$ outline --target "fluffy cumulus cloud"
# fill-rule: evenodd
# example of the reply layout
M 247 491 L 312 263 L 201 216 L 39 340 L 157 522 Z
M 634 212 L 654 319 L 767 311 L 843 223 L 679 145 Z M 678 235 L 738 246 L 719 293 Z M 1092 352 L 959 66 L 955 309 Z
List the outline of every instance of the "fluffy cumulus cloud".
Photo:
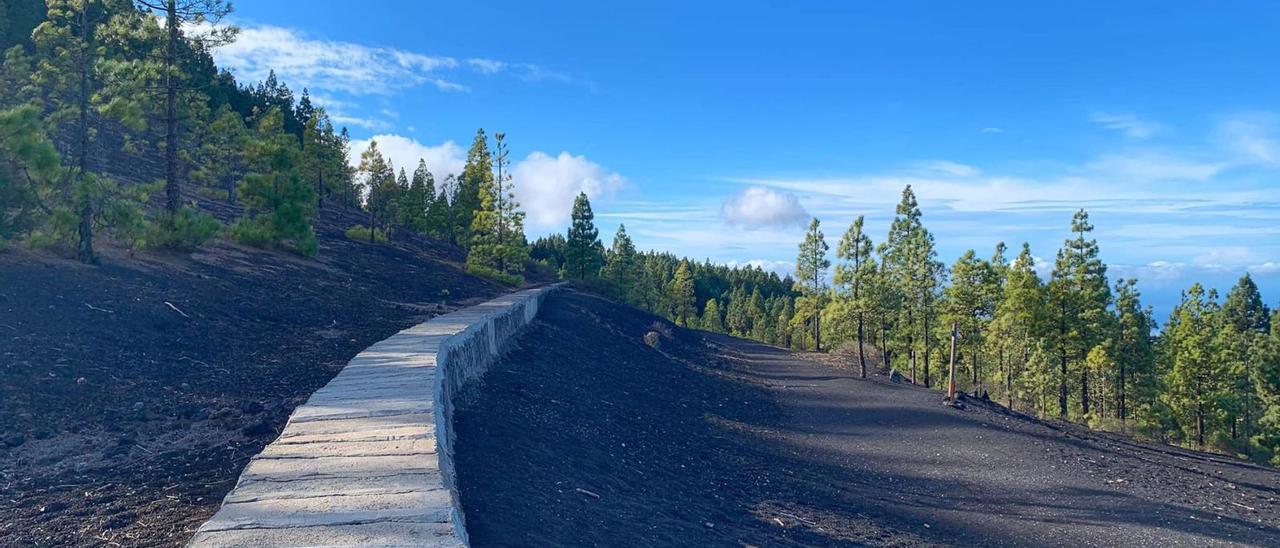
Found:
M 367 149 L 371 140 L 377 142 L 379 149 L 385 157 L 389 158 L 397 169 L 404 168 L 410 175 L 417 166 L 419 159 L 424 160 L 437 181 L 437 186 L 450 174 L 461 174 L 465 162 L 466 152 L 451 140 L 438 145 L 427 145 L 407 137 L 391 134 L 374 135 L 369 139 L 352 141 L 349 162 L 351 166 L 359 166 L 361 153 Z
M 534 231 L 563 228 L 569 220 L 573 199 L 581 192 L 585 192 L 593 201 L 610 196 L 626 184 L 625 178 L 619 174 L 612 172 L 583 156 L 576 156 L 566 152 L 553 156 L 540 152 L 534 152 L 513 165 L 512 171 L 517 197 L 526 213 L 526 226 Z
M 725 221 L 733 225 L 752 228 L 761 227 L 798 225 L 804 223 L 810 216 L 794 194 L 761 186 L 754 186 L 740 192 L 723 203 L 721 213 Z

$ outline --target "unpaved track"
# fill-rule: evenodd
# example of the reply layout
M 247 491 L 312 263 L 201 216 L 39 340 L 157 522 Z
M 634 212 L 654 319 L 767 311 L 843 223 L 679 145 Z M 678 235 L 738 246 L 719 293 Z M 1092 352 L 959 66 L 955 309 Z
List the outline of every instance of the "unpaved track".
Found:
M 1280 472 L 1201 453 L 1140 444 L 1070 426 L 1040 423 L 976 403 L 960 411 L 943 406 L 936 392 L 826 366 L 787 351 L 724 336 L 678 331 L 654 350 L 641 343 L 654 317 L 592 297 L 571 293 L 549 298 L 543 317 L 522 339 L 522 346 L 494 370 L 459 415 L 459 475 L 474 546 L 517 545 L 992 545 L 1131 546 L 1280 545 Z

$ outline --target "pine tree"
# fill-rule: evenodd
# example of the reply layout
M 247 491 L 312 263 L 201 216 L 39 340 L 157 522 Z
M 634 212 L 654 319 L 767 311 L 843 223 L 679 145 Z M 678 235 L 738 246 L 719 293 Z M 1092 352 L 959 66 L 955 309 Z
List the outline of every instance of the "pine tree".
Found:
M 462 173 L 457 182 L 457 192 L 451 201 L 451 211 L 453 218 L 452 232 L 456 243 L 464 247 L 470 246 L 472 239 L 471 229 L 476 212 L 481 206 L 481 189 L 493 186 L 492 160 L 489 152 L 487 139 L 483 129 L 478 129 L 472 145 L 467 154 L 467 160 Z
M 1087 352 L 1104 340 L 1110 320 L 1107 310 L 1111 297 L 1106 276 L 1106 266 L 1100 261 L 1097 241 L 1086 237 L 1093 229 L 1085 210 L 1080 210 L 1073 216 L 1072 231 L 1076 237 L 1065 241 L 1064 246 L 1058 253 L 1049 284 L 1049 292 L 1056 324 L 1055 336 L 1060 368 L 1059 414 L 1064 417 L 1068 414 L 1069 386 L 1069 365 L 1075 359 L 1080 379 L 1080 410 L 1082 418 L 1090 415 L 1089 369 L 1082 365 Z
M 369 216 L 369 233 L 370 243 L 375 243 L 379 219 L 386 223 L 388 193 L 385 189 L 389 185 L 394 185 L 394 172 L 390 163 L 386 160 L 377 146 L 376 140 L 371 140 L 367 149 L 361 153 L 361 159 L 357 169 L 360 179 L 360 183 L 366 196 L 365 206 Z
M 682 260 L 676 270 L 674 277 L 668 286 L 667 293 L 671 308 L 673 319 L 678 326 L 693 326 L 692 322 L 697 319 L 697 313 L 693 278 L 688 260 Z
M 217 26 L 220 20 L 231 12 L 231 5 L 224 0 L 132 0 L 141 8 L 164 15 L 165 34 L 162 64 L 158 80 L 159 87 L 163 90 L 163 106 L 165 169 L 165 206 L 170 215 L 176 215 L 181 204 L 180 171 L 180 124 L 183 119 L 180 102 L 185 99 L 182 95 L 192 92 L 195 88 L 189 84 L 183 70 L 184 56 L 190 50 L 205 51 L 233 40 L 237 31 L 236 27 Z M 207 31 L 201 34 L 187 35 L 183 28 L 193 24 L 205 24 Z
M 825 278 L 827 270 L 832 265 L 826 255 L 829 248 L 820 229 L 819 219 L 812 219 L 806 232 L 804 241 L 800 243 L 796 267 L 796 272 L 801 290 L 813 302 L 809 312 L 813 315 L 808 319 L 812 325 L 814 345 L 815 350 L 821 351 L 821 338 L 820 319 L 821 301 L 826 285 Z
M 1264 405 L 1257 391 L 1257 371 L 1266 366 L 1260 362 L 1267 353 L 1264 349 L 1270 328 L 1270 312 L 1264 304 L 1257 287 L 1247 272 L 1238 281 L 1228 293 L 1221 310 L 1223 328 L 1217 334 L 1215 339 L 1216 353 L 1226 367 L 1231 395 L 1224 403 L 1228 413 L 1232 440 L 1238 440 L 1242 435 L 1246 440 L 1254 435 L 1256 422 Z
M 994 289 L 998 284 L 998 273 L 991 264 L 978 258 L 973 250 L 967 250 L 951 267 L 951 284 L 944 289 L 946 318 L 942 323 L 948 325 L 953 323 L 959 327 L 959 346 L 968 347 L 970 354 L 968 365 L 971 375 L 971 388 L 976 391 L 980 390 L 982 378 L 980 350 L 984 344 L 987 329 L 995 310 L 997 296 Z
M 989 330 L 990 338 L 994 342 L 1003 379 L 1003 389 L 1008 406 L 1013 407 L 1015 397 L 1030 403 L 1034 395 L 1045 394 L 1043 387 L 1034 386 L 1037 374 L 1032 365 L 1032 353 L 1036 350 L 1041 333 L 1046 325 L 1045 311 L 1046 299 L 1044 286 L 1034 269 L 1034 260 L 1029 245 L 1024 243 L 1021 252 L 1006 271 L 1006 280 Z
M 1136 405 L 1138 412 L 1145 415 L 1155 403 L 1160 382 L 1154 370 L 1154 357 L 1151 336 L 1153 325 L 1150 309 L 1141 306 L 1135 278 L 1118 280 L 1115 287 L 1115 306 L 1117 315 L 1115 341 L 1116 381 L 1116 417 L 1123 422 L 1130 418 L 1132 408 Z
M 473 215 L 468 265 L 505 274 L 515 274 L 521 271 L 529 256 L 523 229 L 524 214 L 520 209 L 515 197 L 507 158 L 508 152 L 504 133 L 498 133 L 494 137 L 497 145 L 495 159 L 497 177 L 479 178 L 480 205 Z
M 703 315 L 700 324 L 701 329 L 714 332 L 721 333 L 725 330 L 718 301 L 713 298 L 708 300 L 704 308 Z
M 598 232 L 593 222 L 594 216 L 586 192 L 581 192 L 575 199 L 571 214 L 571 223 L 565 245 L 565 268 L 569 276 L 581 280 L 589 279 L 598 276 L 603 260 L 598 250 L 601 245 L 598 238 Z
M 350 194 L 349 187 L 352 183 L 347 163 L 348 141 L 345 136 L 335 133 L 332 123 L 325 109 L 305 107 L 301 103 L 297 111 L 299 116 L 305 116 L 302 136 L 303 170 L 304 176 L 313 179 L 318 209 L 323 206 L 325 198 L 335 194 L 341 197 Z M 304 91 L 304 100 L 308 98 Z
M 636 294 L 637 290 L 637 272 L 639 268 L 636 250 L 632 241 L 626 232 L 625 226 L 620 224 L 606 258 L 602 273 L 602 277 L 618 299 L 634 304 L 639 302 Z
M 922 226 L 922 214 L 911 186 L 907 185 L 904 189 L 885 243 L 881 246 L 882 264 L 888 282 L 901 299 L 900 337 L 904 339 L 913 383 L 917 382 L 916 369 L 916 334 L 924 349 L 924 383 L 929 386 L 930 324 L 937 291 L 945 274 L 943 266 L 937 261 L 933 235 Z
M 837 285 L 841 286 L 851 301 L 856 320 L 856 334 L 859 358 L 860 374 L 863 379 L 867 377 L 867 369 L 864 340 L 866 315 L 869 309 L 867 287 L 871 277 L 875 275 L 876 264 L 872 254 L 874 249 L 871 239 L 863 232 L 864 217 L 859 214 L 844 235 L 837 249 L 837 257 L 847 262 L 836 266 L 835 281 Z
M 1185 436 L 1194 440 L 1196 447 L 1204 447 L 1207 435 L 1216 428 L 1219 418 L 1213 403 L 1225 396 L 1223 367 L 1212 351 L 1212 342 L 1217 325 L 1216 316 L 1219 309 L 1214 291 L 1206 292 L 1198 282 L 1183 293 L 1181 303 L 1174 309 L 1162 335 L 1167 338 L 1163 349 L 1170 366 L 1167 379 L 1168 390 L 1165 395 L 1166 402 L 1173 411 Z
M 25 235 L 45 223 L 49 214 L 40 205 L 55 200 L 59 181 L 65 175 L 57 151 L 48 137 L 41 122 L 39 108 L 32 104 L 0 111 L 0 251 L 10 241 Z
M 190 176 L 192 180 L 212 188 L 219 188 L 226 192 L 227 203 L 236 204 L 235 188 L 244 170 L 244 155 L 249 134 L 242 117 L 227 105 L 223 105 L 217 112 L 208 129 L 197 155 L 197 166 Z
M 123 190 L 110 179 L 94 171 L 102 152 L 97 137 L 105 121 L 113 120 L 135 131 L 145 128 L 141 99 L 132 92 L 137 83 L 137 78 L 114 78 L 112 69 L 127 62 L 127 46 L 120 39 L 143 28 L 143 20 L 126 0 L 48 0 L 47 19 L 31 31 L 35 52 L 35 70 L 31 75 L 31 92 L 42 98 L 51 135 L 68 135 L 67 146 L 63 151 L 70 158 L 68 175 L 62 179 L 53 210 L 49 239 L 58 243 L 75 238 L 78 258 L 93 264 L 98 258 L 93 244 L 95 229 L 111 225 L 117 232 L 140 233 L 139 202 L 145 200 L 145 189 Z
M 301 154 L 295 137 L 283 131 L 283 115 L 279 109 L 273 108 L 258 118 L 247 153 L 250 171 L 239 184 L 239 192 L 248 212 L 232 228 L 233 235 L 243 243 L 264 247 L 276 247 L 288 242 L 299 253 L 305 256 L 313 256 L 318 248 L 311 220 L 314 213 L 315 195 L 311 186 L 303 182 L 300 174 Z

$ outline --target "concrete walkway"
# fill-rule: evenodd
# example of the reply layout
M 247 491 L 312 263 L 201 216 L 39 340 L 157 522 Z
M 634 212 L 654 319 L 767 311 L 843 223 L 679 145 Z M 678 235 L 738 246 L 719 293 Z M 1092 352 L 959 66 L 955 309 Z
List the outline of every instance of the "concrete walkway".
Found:
M 517 332 L 534 317 L 542 296 L 555 286 L 517 292 L 474 307 L 443 315 L 394 335 L 358 354 L 334 379 L 293 412 L 281 436 L 250 461 L 220 510 L 196 532 L 190 546 L 466 546 L 465 523 L 453 486 L 451 439 L 452 397 L 466 383 L 479 377 Z

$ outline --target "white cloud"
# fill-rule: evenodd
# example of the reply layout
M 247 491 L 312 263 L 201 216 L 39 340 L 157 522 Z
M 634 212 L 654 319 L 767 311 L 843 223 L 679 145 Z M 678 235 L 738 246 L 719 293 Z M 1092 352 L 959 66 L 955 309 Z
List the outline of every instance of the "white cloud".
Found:
M 922 165 L 923 169 L 928 172 L 932 172 L 959 177 L 969 177 L 977 175 L 981 172 L 973 166 L 955 162 L 943 160 L 934 160 L 936 161 L 927 162 Z
M 403 168 L 409 173 L 416 169 L 419 159 L 425 160 L 438 185 L 450 174 L 460 174 L 465 164 L 466 152 L 453 141 L 447 141 L 439 145 L 425 145 L 411 138 L 392 134 L 380 134 L 364 140 L 352 140 L 349 161 L 351 166 L 359 166 L 360 154 L 366 150 L 371 140 L 376 141 L 379 149 L 385 157 L 389 158 L 397 169 Z
M 371 46 L 349 42 L 313 38 L 298 30 L 278 26 L 241 24 L 237 41 L 214 49 L 213 54 L 218 66 L 232 70 L 243 83 L 264 80 L 272 69 L 280 79 L 295 89 L 326 90 L 354 95 L 388 95 L 410 88 L 427 85 L 446 92 L 467 92 L 470 87 L 456 80 L 460 68 L 487 75 L 506 73 L 525 81 L 551 80 L 570 84 L 573 79 L 562 73 L 531 63 L 516 63 L 480 58 L 459 59 L 448 56 L 430 55 L 388 47 Z M 194 25 L 189 32 L 206 32 L 210 25 Z
M 723 203 L 721 213 L 726 222 L 733 225 L 753 228 L 773 226 L 787 226 L 803 224 L 810 216 L 794 194 L 760 186 L 755 186 L 744 190 Z
M 995 134 L 1002 133 L 1005 131 L 1001 128 L 997 127 L 985 127 L 981 129 L 981 132 Z
M 463 91 L 467 87 L 442 77 L 441 72 L 459 66 L 458 61 L 450 57 L 425 55 L 391 48 L 373 47 L 354 43 L 310 38 L 295 30 L 281 27 L 244 25 L 237 40 L 214 50 L 214 58 L 220 66 L 231 70 L 243 81 L 259 81 L 265 78 L 270 70 L 274 70 L 280 79 L 297 88 L 306 87 L 319 90 L 332 90 L 361 95 L 390 93 L 408 87 L 431 85 L 443 91 Z
M 1203 181 L 1214 177 L 1229 167 L 1229 163 L 1199 161 L 1174 154 L 1152 151 L 1105 155 L 1087 164 L 1088 168 L 1102 175 L 1117 177 L 1120 182 L 1186 181 Z
M 465 61 L 477 71 L 486 74 L 495 74 L 507 68 L 507 64 L 501 61 L 479 58 L 470 58 Z
M 1220 128 L 1219 137 L 1227 147 L 1241 157 L 1242 161 L 1252 161 L 1274 166 L 1280 165 L 1280 117 L 1270 113 L 1250 113 L 1233 117 L 1224 122 Z
M 626 184 L 625 178 L 583 157 L 561 152 L 557 157 L 535 151 L 513 165 L 512 172 L 516 195 L 526 213 L 526 225 L 535 231 L 562 228 L 568 223 L 573 200 L 580 192 L 584 192 L 594 201 L 610 196 Z M 600 204 L 592 203 L 597 209 Z
M 790 261 L 755 259 L 754 260 L 742 261 L 732 260 L 722 263 L 730 268 L 751 267 L 759 268 L 766 272 L 772 272 L 783 278 L 787 276 L 794 275 L 795 269 L 795 263 Z
M 1090 115 L 1091 121 L 1106 129 L 1121 132 L 1127 137 L 1140 140 L 1149 138 L 1164 130 L 1162 125 L 1141 119 L 1130 113 L 1117 113 L 1095 112 Z

